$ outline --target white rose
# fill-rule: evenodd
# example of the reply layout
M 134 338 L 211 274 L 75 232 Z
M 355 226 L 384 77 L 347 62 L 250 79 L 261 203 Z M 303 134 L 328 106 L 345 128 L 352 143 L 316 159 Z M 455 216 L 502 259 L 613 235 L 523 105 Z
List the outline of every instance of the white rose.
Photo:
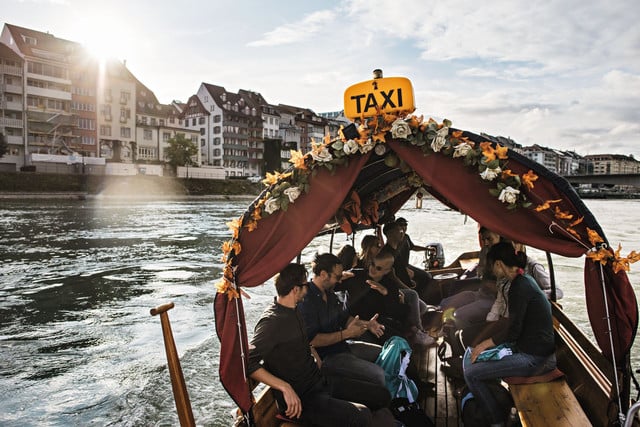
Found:
M 271 214 L 279 209 L 279 204 L 278 200 L 272 197 L 265 202 L 264 209 L 267 214 Z
M 360 152 L 364 154 L 370 151 L 374 148 L 374 145 L 371 138 L 369 138 L 365 144 L 359 147 Z
M 446 143 L 446 136 L 448 135 L 449 129 L 448 127 L 444 127 L 437 131 L 436 136 L 432 142 L 431 147 L 434 152 L 439 152 Z
M 313 159 L 319 162 L 328 162 L 332 160 L 332 156 L 327 147 L 323 147 L 321 151 L 320 152 L 312 151 L 311 154 Z
M 393 138 L 403 138 L 405 139 L 412 134 L 411 128 L 410 128 L 409 124 L 402 119 L 397 119 L 392 123 L 391 132 Z
M 344 143 L 343 150 L 347 155 L 353 154 L 359 151 L 359 146 L 357 142 L 351 139 Z
M 511 204 L 515 203 L 517 200 L 517 196 L 520 192 L 521 191 L 515 189 L 510 186 L 507 186 L 507 187 L 503 189 L 498 197 L 500 201 L 504 203 Z
M 486 180 L 491 181 L 493 180 L 502 172 L 500 167 L 499 167 L 491 169 L 491 168 L 484 169 L 486 170 L 480 174 L 483 179 Z
M 472 148 L 468 143 L 461 143 L 455 147 L 455 152 L 454 150 L 453 156 L 454 158 L 459 157 L 465 157 Z
M 289 198 L 290 203 L 292 203 L 300 196 L 301 192 L 301 191 L 300 187 L 291 187 L 286 189 L 283 193 Z

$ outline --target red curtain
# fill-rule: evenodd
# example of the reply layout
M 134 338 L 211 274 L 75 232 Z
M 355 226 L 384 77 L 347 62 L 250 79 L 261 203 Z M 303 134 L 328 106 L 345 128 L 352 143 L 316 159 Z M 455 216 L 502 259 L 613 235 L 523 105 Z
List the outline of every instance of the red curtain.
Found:
M 262 284 L 272 277 L 294 259 L 336 212 L 351 189 L 353 183 L 371 154 L 367 154 L 350 158 L 349 167 L 339 167 L 333 171 L 322 168 L 309 180 L 310 190 L 308 194 L 303 194 L 291 204 L 286 212 L 278 211 L 258 222 L 258 228 L 251 232 L 244 228 L 239 233 L 238 240 L 241 245 L 241 251 L 233 264 L 237 267 L 235 275 L 237 284 L 241 287 L 252 287 Z M 243 411 L 248 411 L 252 403 L 250 392 L 245 380 L 245 373 L 248 342 L 244 315 L 241 298 L 237 301 L 239 310 L 236 309 L 236 300 L 228 301 L 227 295 L 217 294 L 214 305 L 217 333 L 221 343 L 219 372 L 221 382 L 230 395 Z
M 585 263 L 584 275 L 587 307 L 591 326 L 598 345 L 608 359 L 613 360 L 608 328 L 610 323 L 617 366 L 623 366 L 625 355 L 630 351 L 637 330 L 638 320 L 638 310 L 636 297 L 627 275 L 623 270 L 615 274 L 610 264 L 605 265 L 601 276 L 600 264 L 586 258 Z M 604 278 L 607 307 L 603 296 L 602 275 Z M 607 323 L 607 308 L 610 321 Z
M 422 177 L 427 185 L 431 186 L 461 212 L 469 215 L 481 224 L 505 237 L 539 249 L 570 257 L 578 257 L 586 253 L 587 247 L 569 237 L 569 233 L 556 229 L 551 233 L 549 226 L 555 220 L 552 209 L 536 213 L 531 209 L 507 209 L 507 205 L 501 202 L 494 196 L 489 193 L 490 185 L 480 177 L 477 168 L 465 166 L 462 160 L 437 153 L 425 157 L 419 148 L 402 142 L 390 141 L 389 146 Z M 577 215 L 577 211 L 560 191 L 549 181 L 540 179 L 535 182 L 534 194 L 529 194 L 534 206 L 548 200 L 563 199 L 562 210 L 568 210 Z M 510 159 L 508 166 L 514 173 L 523 174 L 529 170 Z M 579 225 L 575 228 L 580 234 L 586 236 L 586 231 Z

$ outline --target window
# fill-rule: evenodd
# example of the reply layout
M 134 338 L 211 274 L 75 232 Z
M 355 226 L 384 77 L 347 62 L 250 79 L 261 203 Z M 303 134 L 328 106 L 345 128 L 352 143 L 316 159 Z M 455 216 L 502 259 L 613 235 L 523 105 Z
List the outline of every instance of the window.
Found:
M 109 125 L 101 125 L 100 128 L 100 135 L 105 136 L 111 136 L 111 126 Z
M 213 132 L 217 134 L 219 134 L 221 132 L 221 128 L 218 126 L 217 126 L 213 128 Z
M 125 91 L 121 91 L 120 98 L 120 103 L 122 104 L 126 104 L 130 101 L 131 95 L 130 93 Z
M 96 142 L 95 138 L 91 136 L 82 136 L 82 144 L 85 145 L 91 145 L 95 146 Z
M 150 119 L 150 123 L 152 126 L 156 126 L 157 124 L 157 119 L 153 117 Z
M 205 119 L 204 117 L 200 117 L 198 120 L 198 123 L 201 125 L 205 124 Z
M 201 147 L 204 147 L 206 145 L 206 141 L 205 139 L 201 139 Z
M 165 121 L 164 119 L 160 119 L 159 122 L 160 126 L 165 126 Z
M 214 115 L 213 119 L 214 123 L 218 123 L 221 122 L 221 115 Z
M 79 118 L 78 121 L 78 128 L 81 129 L 94 130 L 95 128 L 95 121 L 91 119 L 85 118 Z
M 131 128 L 127 127 L 121 127 L 120 130 L 120 136 L 124 138 L 130 138 L 131 136 Z
M 200 128 L 200 135 L 205 135 L 205 128 Z
M 164 132 L 163 135 L 163 141 L 166 142 L 170 139 L 170 133 L 168 132 Z
M 144 133 L 143 138 L 146 140 L 151 140 L 152 138 L 152 131 L 149 129 L 144 129 Z
M 192 118 L 192 126 L 195 126 L 196 124 L 196 118 Z
M 214 149 L 213 152 L 213 156 L 218 157 L 220 156 L 221 152 L 221 150 L 219 149 Z
M 220 145 L 221 143 L 221 138 L 219 137 L 215 137 L 213 140 L 213 145 Z

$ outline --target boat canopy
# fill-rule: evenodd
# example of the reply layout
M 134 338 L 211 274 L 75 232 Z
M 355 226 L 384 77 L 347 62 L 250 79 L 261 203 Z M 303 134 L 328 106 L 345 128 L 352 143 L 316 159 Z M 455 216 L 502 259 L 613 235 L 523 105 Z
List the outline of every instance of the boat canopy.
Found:
M 371 119 L 347 127 L 334 139 L 327 138 L 306 155 L 292 152 L 293 167 L 284 173 L 268 174 L 266 181 L 267 187 L 251 204 L 241 218 L 232 222 L 233 238 L 225 244 L 225 271 L 215 299 L 216 330 L 221 343 L 220 360 L 220 379 L 227 391 L 243 411 L 248 411 L 253 403 L 246 379 L 246 361 L 248 354 L 248 338 L 244 318 L 241 289 L 260 285 L 271 278 L 290 262 L 320 233 L 338 229 L 348 233 L 360 228 L 392 221 L 396 212 L 418 191 L 430 193 L 443 203 L 507 238 L 541 250 L 569 257 L 579 257 L 589 253 L 584 267 L 585 293 L 590 321 L 598 345 L 608 359 L 621 361 L 628 355 L 636 333 L 638 318 L 636 298 L 625 271 L 625 262 L 610 249 L 603 230 L 568 182 L 563 178 L 501 144 L 498 138 L 453 129 L 448 121 L 438 123 L 407 115 L 390 116 L 381 114 L 372 125 Z

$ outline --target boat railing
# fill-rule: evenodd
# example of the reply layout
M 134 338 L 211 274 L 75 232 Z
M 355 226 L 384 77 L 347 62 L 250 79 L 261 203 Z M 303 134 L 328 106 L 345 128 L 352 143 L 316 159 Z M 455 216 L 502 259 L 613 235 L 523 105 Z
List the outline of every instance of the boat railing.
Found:
M 637 402 L 631 406 L 628 411 L 626 415 L 625 424 L 624 422 L 624 427 L 631 427 L 633 424 L 637 414 L 640 412 L 640 402 Z

